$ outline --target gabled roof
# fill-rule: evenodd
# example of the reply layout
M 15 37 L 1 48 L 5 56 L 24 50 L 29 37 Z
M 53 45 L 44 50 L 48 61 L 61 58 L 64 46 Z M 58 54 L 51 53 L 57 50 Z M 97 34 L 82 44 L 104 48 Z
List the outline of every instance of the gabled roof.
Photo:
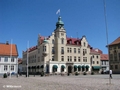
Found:
M 119 37 L 110 44 L 109 43 L 109 47 L 111 45 L 120 44 L 120 37 Z
M 15 44 L 12 44 L 12 47 L 11 44 L 6 43 L 8 44 L 2 43 L 0 43 L 0 55 L 9 56 L 10 56 L 11 52 L 11 46 L 12 48 L 12 56 L 18 56 L 17 47 Z
M 100 54 L 101 60 L 109 60 L 108 55 L 109 54 Z

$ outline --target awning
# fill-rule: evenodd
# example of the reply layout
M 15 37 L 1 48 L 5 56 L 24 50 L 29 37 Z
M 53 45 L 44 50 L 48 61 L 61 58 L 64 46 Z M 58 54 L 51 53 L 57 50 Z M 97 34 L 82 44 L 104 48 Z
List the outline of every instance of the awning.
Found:
M 87 66 L 86 64 L 86 68 L 89 68 L 88 64 Z
M 77 65 L 74 65 L 74 68 L 77 68 Z
M 44 65 L 41 65 L 41 68 L 44 68 Z
M 81 68 L 83 66 L 79 65 L 78 68 Z
M 53 68 L 58 68 L 58 66 L 57 65 L 53 65 Z
M 87 67 L 83 65 L 82 68 L 86 68 Z
M 61 65 L 61 68 L 65 68 L 65 66 L 63 65 Z
M 39 69 L 40 67 L 38 64 L 37 68 Z
M 100 69 L 102 67 L 98 66 L 92 66 L 93 69 Z

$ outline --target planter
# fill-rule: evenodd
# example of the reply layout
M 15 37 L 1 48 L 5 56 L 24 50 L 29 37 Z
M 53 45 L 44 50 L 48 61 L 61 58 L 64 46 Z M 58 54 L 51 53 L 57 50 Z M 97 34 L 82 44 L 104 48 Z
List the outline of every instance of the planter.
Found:
M 3 78 L 7 78 L 7 74 L 5 72 L 3 75 Z

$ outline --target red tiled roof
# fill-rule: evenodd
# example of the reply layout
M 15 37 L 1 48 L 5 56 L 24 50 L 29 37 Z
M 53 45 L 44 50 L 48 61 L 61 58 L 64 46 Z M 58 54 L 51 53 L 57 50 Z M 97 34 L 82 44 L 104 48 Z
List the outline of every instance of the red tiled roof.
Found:
M 101 60 L 110 60 L 108 58 L 108 54 L 100 54 Z
M 67 44 L 73 45 L 81 45 L 81 39 L 73 38 L 68 38 L 67 36 Z M 71 44 L 70 43 L 71 41 Z M 77 43 L 78 41 L 78 44 Z
M 96 48 L 94 50 L 101 54 L 103 53 L 100 49 Z
M 4 43 L 0 44 L 0 55 L 3 55 L 10 56 L 11 52 L 11 44 L 2 44 Z M 12 56 L 18 56 L 17 47 L 15 44 L 12 44 Z
M 93 49 L 90 49 L 90 53 L 93 54 L 100 54 L 100 53 Z
M 108 45 L 111 45 L 120 44 L 120 37 L 119 37 L 110 44 Z

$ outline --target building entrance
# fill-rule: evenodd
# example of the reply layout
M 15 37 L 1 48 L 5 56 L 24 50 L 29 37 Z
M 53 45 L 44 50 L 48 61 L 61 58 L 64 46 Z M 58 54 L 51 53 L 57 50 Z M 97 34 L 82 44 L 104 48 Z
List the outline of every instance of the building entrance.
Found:
M 72 73 L 72 66 L 68 66 L 68 73 Z

